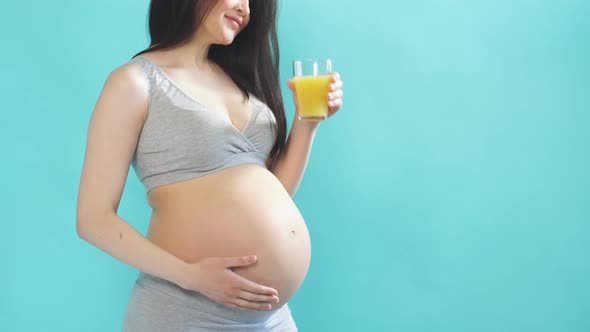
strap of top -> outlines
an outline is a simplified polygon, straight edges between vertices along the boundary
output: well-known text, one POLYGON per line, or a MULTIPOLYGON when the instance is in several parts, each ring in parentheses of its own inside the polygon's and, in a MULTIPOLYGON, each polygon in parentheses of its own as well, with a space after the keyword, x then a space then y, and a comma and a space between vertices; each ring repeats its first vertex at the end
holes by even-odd
POLYGON ((146 78, 148 87, 148 91, 151 97, 152 91, 153 93, 152 88, 155 86, 154 81, 156 77, 155 75, 156 75, 155 69, 152 64, 152 63, 143 57, 139 56, 136 56, 136 57, 130 60, 129 59, 129 63, 135 63, 139 65, 146 78))

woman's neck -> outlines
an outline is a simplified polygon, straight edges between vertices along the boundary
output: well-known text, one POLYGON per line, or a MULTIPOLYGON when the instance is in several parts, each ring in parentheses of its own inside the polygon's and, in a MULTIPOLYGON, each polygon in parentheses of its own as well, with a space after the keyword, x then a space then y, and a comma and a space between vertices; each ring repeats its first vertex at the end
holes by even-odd
POLYGON ((212 44, 204 36, 197 33, 190 40, 182 45, 175 48, 170 51, 174 54, 170 61, 174 63, 175 66, 186 67, 193 67, 202 70, 212 70, 212 64, 208 57, 209 50, 212 44))

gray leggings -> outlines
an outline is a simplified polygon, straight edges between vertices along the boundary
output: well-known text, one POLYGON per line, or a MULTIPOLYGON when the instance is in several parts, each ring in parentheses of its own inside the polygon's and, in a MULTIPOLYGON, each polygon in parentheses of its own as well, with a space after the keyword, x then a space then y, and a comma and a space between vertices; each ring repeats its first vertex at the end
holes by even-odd
POLYGON ((141 271, 132 291, 123 323, 123 332, 154 332, 158 331, 175 332, 226 331, 244 331, 252 332, 275 331, 296 332, 297 328, 287 303, 278 309, 262 311, 253 311, 231 307, 218 303, 198 292, 185 289, 167 280, 141 271))

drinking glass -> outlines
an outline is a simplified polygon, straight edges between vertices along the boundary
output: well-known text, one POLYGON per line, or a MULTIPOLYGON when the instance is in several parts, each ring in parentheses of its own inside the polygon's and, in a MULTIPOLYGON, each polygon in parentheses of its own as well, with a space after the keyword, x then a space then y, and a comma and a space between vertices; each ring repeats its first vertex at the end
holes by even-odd
POLYGON ((311 121, 322 121, 326 119, 328 115, 328 99, 329 87, 331 83, 333 70, 332 60, 328 58, 326 59, 297 59, 293 61, 293 79, 297 97, 298 117, 300 120, 311 121))

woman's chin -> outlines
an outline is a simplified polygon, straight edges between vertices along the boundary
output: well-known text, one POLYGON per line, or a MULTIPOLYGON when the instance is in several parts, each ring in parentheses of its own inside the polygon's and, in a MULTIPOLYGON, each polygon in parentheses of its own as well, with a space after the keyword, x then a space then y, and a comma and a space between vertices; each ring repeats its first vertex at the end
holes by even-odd
POLYGON ((214 44, 225 46, 231 45, 230 44, 234 41, 232 40, 222 40, 224 41, 220 41, 214 44))
POLYGON ((234 41, 236 36, 233 34, 227 34, 220 37, 217 44, 224 45, 229 45, 234 41))

